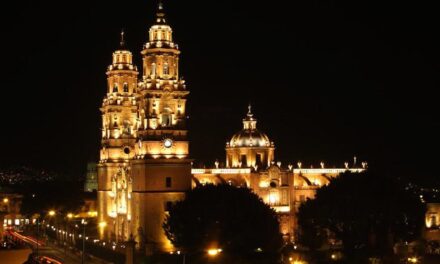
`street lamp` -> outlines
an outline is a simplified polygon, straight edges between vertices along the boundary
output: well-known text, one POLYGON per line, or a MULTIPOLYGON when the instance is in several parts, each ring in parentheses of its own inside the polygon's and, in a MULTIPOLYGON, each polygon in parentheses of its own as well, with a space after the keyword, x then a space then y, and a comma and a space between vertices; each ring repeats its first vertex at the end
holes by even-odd
POLYGON ((70 241, 68 235, 69 225, 68 221, 72 219, 74 217, 73 213, 68 213, 66 216, 67 218, 65 222, 65 233, 63 233, 64 247, 65 255, 67 255, 67 247, 70 241))
POLYGON ((40 226, 39 215, 36 220, 37 226, 36 244, 36 255, 38 259, 39 251, 39 224, 40 226))
POLYGON ((80 263, 84 264, 85 262, 84 263, 85 255, 85 228, 87 224, 87 222, 84 218, 83 220, 82 218, 81 223, 83 226, 82 244, 82 262, 80 263))
MULTIPOLYGON (((58 245, 59 229, 58 222, 56 218, 55 217, 55 221, 54 225, 56 226, 55 235, 56 242, 58 245)), ((50 218, 54 218, 56 215, 56 211, 54 210, 50 210, 48 211, 48 215, 50 218)))

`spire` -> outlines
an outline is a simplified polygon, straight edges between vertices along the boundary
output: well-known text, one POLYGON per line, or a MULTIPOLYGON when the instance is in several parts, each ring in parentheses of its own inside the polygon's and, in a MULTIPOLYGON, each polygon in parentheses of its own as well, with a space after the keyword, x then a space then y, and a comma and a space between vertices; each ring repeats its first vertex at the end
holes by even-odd
POLYGON ((165 14, 162 0, 158 0, 158 3, 156 15, 156 23, 159 24, 166 24, 165 14))
POLYGON ((253 119, 252 107, 250 103, 248 106, 248 111, 247 115, 245 119, 243 119, 243 126, 245 130, 252 130, 256 129, 256 123, 257 121, 254 117, 253 119))
POLYGON ((124 35, 125 34, 123 29, 120 34, 121 37, 120 42, 120 46, 121 48, 125 48, 125 44, 124 35))
POLYGON ((250 103, 249 103, 248 107, 248 111, 247 116, 251 118, 253 116, 252 111, 252 107, 250 103))

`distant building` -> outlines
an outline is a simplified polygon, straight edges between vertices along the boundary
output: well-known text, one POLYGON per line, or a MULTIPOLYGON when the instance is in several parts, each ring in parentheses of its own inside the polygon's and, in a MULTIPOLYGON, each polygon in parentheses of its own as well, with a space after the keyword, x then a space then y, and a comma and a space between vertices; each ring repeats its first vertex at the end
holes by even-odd
POLYGON ((424 239, 428 241, 436 241, 440 244, 440 203, 427 203, 426 205, 425 222, 424 239))
POLYGON ((23 197, 22 195, 7 190, 1 189, 0 192, 0 234, 3 234, 4 228, 11 227, 15 227, 19 229, 22 225, 29 224, 29 219, 26 219, 22 216, 20 211, 23 197))
POLYGON ((83 203, 83 204, 79 210, 74 216, 76 218, 96 218, 98 214, 97 209, 97 197, 96 193, 90 192, 83 192, 80 198, 82 199, 83 203))
POLYGON ((226 166, 221 168, 217 162, 214 168, 192 168, 192 161, 189 157, 189 144, 186 125, 186 98, 189 93, 185 81, 179 76, 179 59, 180 51, 173 39, 172 30, 166 21, 162 4, 159 4, 154 25, 150 27, 148 40, 143 47, 142 54, 143 67, 140 72, 133 62, 133 55, 126 47, 122 33, 120 48, 113 53, 112 63, 107 70, 107 92, 100 109, 102 114, 102 129, 100 159, 97 169, 98 181, 98 221, 101 239, 122 242, 133 236, 139 248, 145 248, 150 252, 163 252, 176 250, 163 231, 162 225, 170 204, 185 198, 185 194, 195 186, 209 183, 216 184, 220 183, 251 188, 255 192, 278 213, 281 224, 281 230, 286 240, 294 240, 296 227, 295 215, 300 204, 308 198, 313 198, 317 189, 329 183, 330 179, 345 171, 360 172, 366 168, 366 162, 361 167, 350 168, 347 162, 343 168, 327 168, 323 162, 318 168, 303 168, 301 163, 285 166, 275 162, 275 145, 267 135, 257 129, 257 122, 250 108, 243 122, 243 129, 236 133, 226 145, 226 166))
POLYGON ((97 164, 94 162, 89 162, 87 165, 86 179, 85 180, 84 187, 84 191, 86 192, 90 192, 97 191, 98 189, 98 181, 97 168, 97 164))

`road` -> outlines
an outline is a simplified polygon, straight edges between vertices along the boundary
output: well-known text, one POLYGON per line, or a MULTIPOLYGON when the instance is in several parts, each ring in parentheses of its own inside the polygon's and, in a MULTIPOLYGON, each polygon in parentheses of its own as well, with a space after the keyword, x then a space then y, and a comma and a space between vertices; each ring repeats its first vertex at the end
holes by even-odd
MULTIPOLYGON (((26 236, 21 234, 14 231, 9 232, 9 234, 14 237, 24 242, 33 248, 33 250, 36 254, 38 244, 38 256, 46 256, 58 261, 63 264, 75 264, 82 263, 81 255, 77 255, 68 250, 66 251, 62 248, 55 246, 57 245, 49 244, 45 243, 30 236, 26 236)), ((86 258, 85 263, 90 264, 110 264, 110 263, 99 259, 93 258, 86 258)))

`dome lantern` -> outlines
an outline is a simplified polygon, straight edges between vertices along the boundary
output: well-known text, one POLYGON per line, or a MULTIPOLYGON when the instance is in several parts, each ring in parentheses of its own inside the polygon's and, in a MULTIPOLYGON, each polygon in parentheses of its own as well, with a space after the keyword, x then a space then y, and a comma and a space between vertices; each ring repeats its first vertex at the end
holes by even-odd
POLYGON ((257 121, 252 112, 251 105, 248 105, 248 112, 246 116, 243 120, 243 129, 233 135, 230 141, 226 143, 227 161, 227 167, 252 167, 256 166, 263 169, 269 166, 274 157, 274 146, 267 135, 257 129, 256 125, 257 121))

